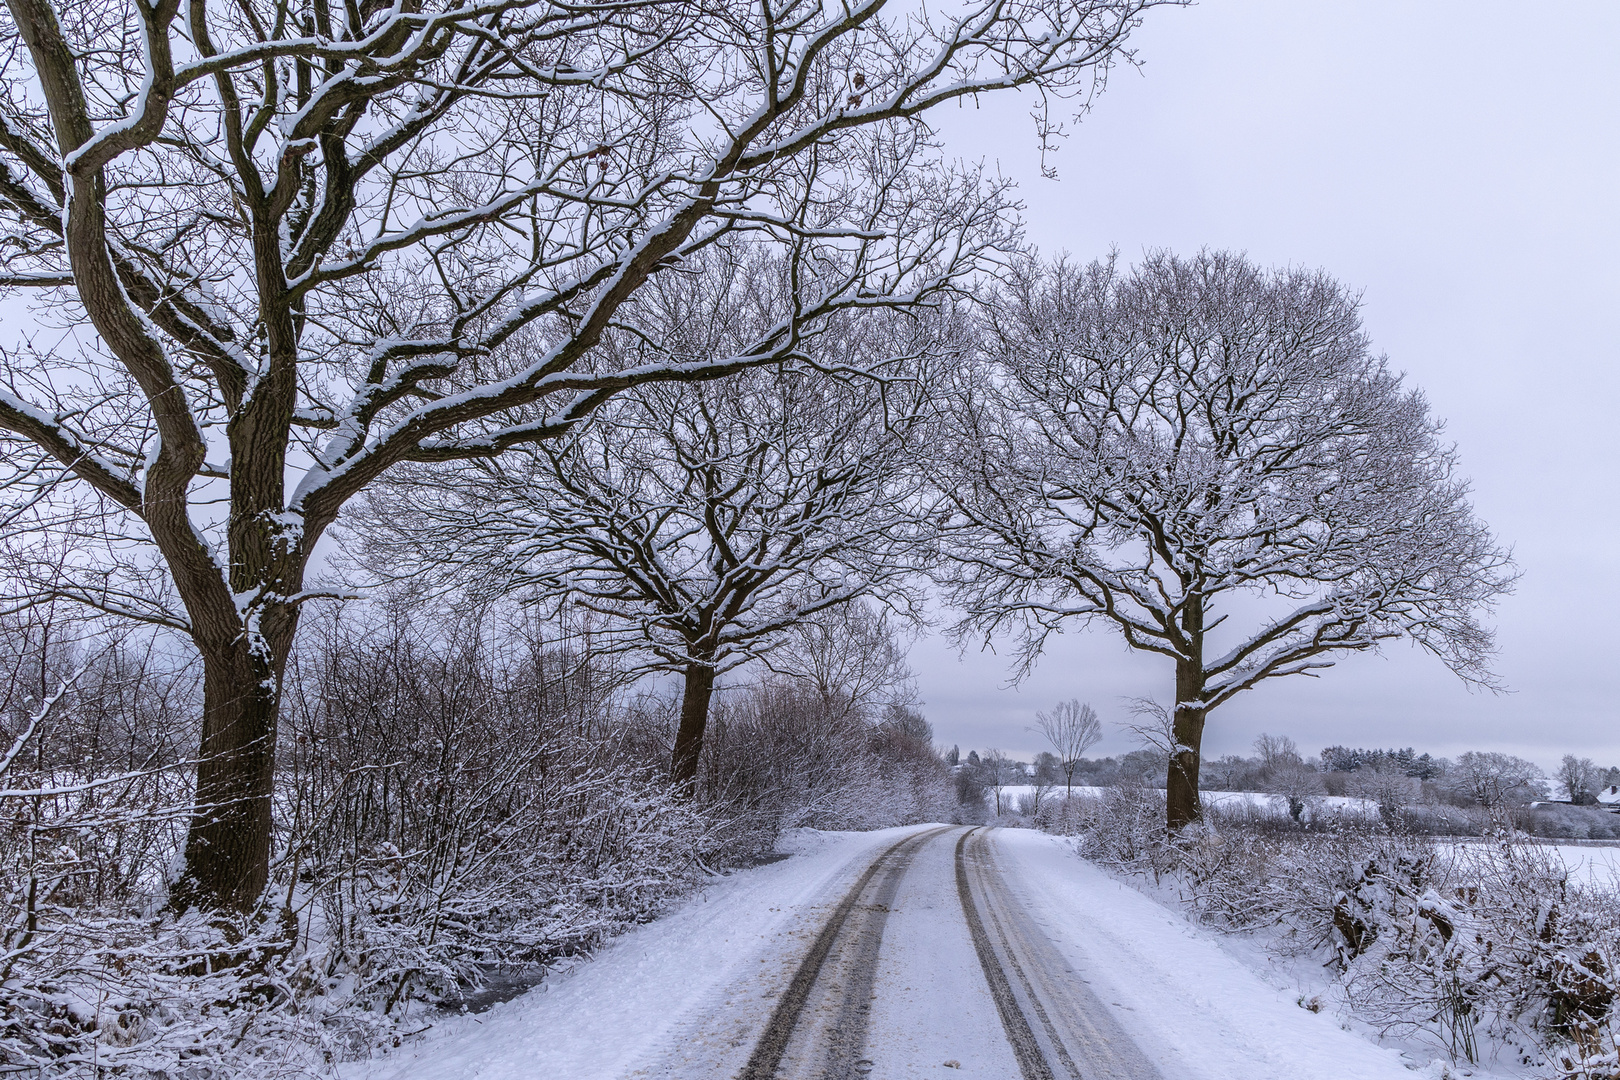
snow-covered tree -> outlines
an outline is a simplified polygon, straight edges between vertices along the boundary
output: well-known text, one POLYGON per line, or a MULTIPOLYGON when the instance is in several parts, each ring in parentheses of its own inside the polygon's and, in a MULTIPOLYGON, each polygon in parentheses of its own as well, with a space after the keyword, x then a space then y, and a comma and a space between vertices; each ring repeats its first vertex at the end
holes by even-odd
POLYGON ((1554 778, 1561 792, 1573 803, 1593 802, 1596 790, 1601 786, 1600 779, 1603 774, 1590 758, 1578 758, 1573 755, 1565 755, 1554 778))
POLYGON ((1003 796, 1006 786, 1019 784, 1023 778, 1018 775, 1016 762, 998 748, 989 748, 977 765, 978 780, 982 786, 993 791, 995 813, 998 818, 1006 811, 1011 809, 1011 801, 1003 796))
POLYGON ((1431 652, 1468 682, 1488 684, 1492 636, 1479 617, 1513 580, 1509 558, 1474 515, 1454 459, 1420 393, 1405 388, 1366 339, 1355 296, 1322 272, 1262 270, 1237 254, 1208 252, 1187 259, 1160 253, 1129 272, 1112 259, 1085 267, 1026 265, 984 304, 985 356, 959 388, 958 437, 936 460, 942 490, 957 504, 946 588, 966 614, 958 629, 963 635, 1019 632, 1025 669, 1060 628, 1101 621, 1134 648, 1164 656, 1175 666, 1174 701, 1168 708, 1168 822, 1173 830, 1199 819, 1198 769, 1203 730, 1211 710, 1267 679, 1320 672, 1339 656, 1405 637, 1431 652), (1246 631, 1228 620, 1264 609, 1246 631))
POLYGON ((7 0, 0 47, 0 291, 25 291, 39 321, 31 327, 11 294, 0 364, 0 431, 15 493, 81 494, 84 517, 62 528, 106 532, 135 582, 110 581, 85 559, 52 588, 111 611, 176 628, 194 641, 207 672, 196 807, 176 901, 249 908, 268 881, 274 741, 280 686, 313 552, 346 503, 397 464, 478 459, 561 434, 626 385, 710 377, 793 354, 801 324, 831 310, 909 302, 972 270, 1007 241, 1011 209, 997 184, 939 165, 925 117, 935 106, 1022 85, 1045 95, 1094 92, 1151 0, 972 0, 946 14, 872 0, 840 5, 692 0, 328 3, 324 0, 169 1, 116 5, 7 0), (728 235, 779 250, 795 280, 793 309, 732 356, 616 368, 597 346, 639 290, 728 235))
MULTIPOLYGON (((680 674, 684 689, 671 773, 684 786, 695 777, 716 678, 777 646, 787 645, 783 672, 804 677, 842 701, 851 688, 864 697, 895 681, 904 664, 886 621, 829 645, 809 622, 870 594, 908 605, 907 575, 929 532, 915 460, 933 404, 926 366, 936 347, 932 319, 864 319, 800 344, 819 362, 884 373, 882 378, 837 378, 800 366, 758 368, 723 380, 642 387, 624 393, 571 435, 450 473, 418 470, 378 491, 363 513, 374 566, 401 574, 440 571, 484 589, 520 592, 586 609, 602 620, 597 649, 641 652, 649 668, 680 674)), ((722 356, 774 315, 771 290, 755 288, 759 276, 723 266, 655 286, 642 301, 663 309, 646 320, 660 332, 631 338, 626 348, 657 355, 722 356), (745 280, 764 309, 749 312, 731 286, 745 280)))
POLYGON ((1425 781, 1435 779, 1444 773, 1449 764, 1445 759, 1435 759, 1428 753, 1419 754, 1412 748, 1369 749, 1332 746, 1321 751, 1321 764, 1325 770, 1349 772, 1364 768, 1382 768, 1392 771, 1398 771, 1425 781))
POLYGON ((1547 794, 1546 776, 1538 766, 1524 759, 1506 753, 1469 751, 1459 756, 1442 781, 1451 792, 1471 798, 1481 806, 1492 808, 1522 804, 1547 794))
POLYGON ((1310 799, 1325 794, 1326 790, 1321 774, 1296 758, 1292 761, 1282 761, 1266 771, 1263 782, 1266 790, 1282 796, 1287 800, 1290 816, 1297 821, 1301 819, 1310 799))
POLYGON ((851 712, 872 711, 879 707, 907 709, 915 698, 915 680, 906 659, 906 643, 900 619, 890 609, 858 600, 822 609, 794 622, 763 657, 772 671, 808 682, 828 709, 851 712))
POLYGON ((1388 821, 1402 807, 1416 803, 1421 793, 1421 781, 1389 766, 1374 766, 1361 769, 1351 774, 1346 783, 1346 794, 1373 802, 1388 821))

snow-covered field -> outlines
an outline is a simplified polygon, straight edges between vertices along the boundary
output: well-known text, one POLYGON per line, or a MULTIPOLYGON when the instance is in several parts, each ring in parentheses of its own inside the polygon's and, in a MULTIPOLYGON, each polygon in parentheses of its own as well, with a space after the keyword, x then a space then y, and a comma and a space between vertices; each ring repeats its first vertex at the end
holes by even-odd
MULTIPOLYGON (((1199 793, 1204 806, 1228 809, 1246 805, 1279 815, 1286 815, 1288 811, 1287 799, 1282 796, 1257 792, 1238 792, 1213 791, 1199 793)), ((1323 795, 1310 797, 1307 801, 1307 814, 1318 813, 1341 815, 1378 816, 1377 804, 1365 799, 1351 797, 1323 795)))
MULTIPOLYGON (((799 834, 791 859, 722 878, 668 917, 621 936, 592 959, 524 996, 476 1017, 452 1018, 382 1061, 348 1068, 352 1080, 511 1080, 547 1077, 592 1080, 631 1076, 706 1077, 733 1075, 828 913, 880 851, 918 828, 859 834, 799 834)), ((1221 946, 1215 935, 1079 858, 1062 838, 1009 828, 990 835, 1003 880, 1059 953, 1165 1077, 1180 1080, 1393 1080, 1444 1075, 1438 1064, 1410 1059, 1346 1031, 1332 1015, 1304 1010, 1291 989, 1269 984, 1221 946)), ((1002 1079, 1017 1075, 969 939, 951 869, 959 827, 923 840, 891 905, 874 987, 868 1057, 878 1064, 870 1075, 1002 1079)))
POLYGON ((1557 845, 1555 849, 1571 872, 1571 880, 1595 884, 1610 884, 1620 887, 1620 845, 1612 846, 1557 845))
POLYGON ((1570 872, 1570 881, 1583 884, 1612 886, 1620 888, 1620 845, 1610 846, 1597 845, 1549 844, 1548 850, 1555 852, 1570 872))
MULTIPOLYGON (((1199 796, 1204 806, 1231 809, 1246 805, 1267 812, 1286 816, 1288 812, 1287 799, 1281 796, 1258 792, 1202 791, 1199 796)), ((1364 799, 1339 796, 1315 796, 1308 801, 1317 811, 1340 815, 1351 814, 1374 816, 1378 814, 1376 804, 1364 799)), ((1021 797, 1033 797, 1039 789, 1032 785, 1003 786, 1001 793, 1003 807, 1016 811, 1021 797)), ((1111 789, 1102 787, 1075 786, 1072 793, 1077 797, 1101 797, 1111 789)), ((1064 787, 1045 787, 1046 797, 1063 797, 1064 787)), ((987 804, 994 808, 995 792, 989 789, 986 794, 987 804)))

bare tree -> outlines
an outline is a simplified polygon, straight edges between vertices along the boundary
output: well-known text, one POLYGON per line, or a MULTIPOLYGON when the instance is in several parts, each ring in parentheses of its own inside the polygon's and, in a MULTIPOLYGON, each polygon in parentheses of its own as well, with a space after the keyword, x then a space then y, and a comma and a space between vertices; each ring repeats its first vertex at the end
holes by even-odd
POLYGON ((819 611, 796 622, 762 658, 770 670, 807 681, 829 709, 864 711, 883 706, 908 710, 916 698, 915 680, 906 659, 906 642, 899 619, 888 607, 855 601, 819 611))
POLYGON ((1478 617, 1514 578, 1509 558, 1470 510, 1468 491, 1420 393, 1404 389, 1361 330, 1356 297, 1321 272, 1261 270, 1236 254, 1206 253, 1187 259, 1157 253, 1130 273, 1111 260, 1086 267, 1028 265, 985 305, 986 361, 964 377, 956 426, 963 434, 940 458, 941 486, 958 508, 946 587, 965 616, 959 634, 1021 633, 1023 670, 1035 661, 1050 633, 1075 622, 1108 624, 1132 647, 1165 656, 1176 670, 1166 810, 1172 831, 1199 819, 1198 768, 1204 726, 1211 710, 1267 679, 1321 671, 1336 657, 1403 636, 1426 648, 1468 682, 1490 685, 1491 634, 1478 617), (1221 603, 1243 593, 1267 597, 1270 617, 1248 632, 1229 625, 1221 603))
POLYGON ((984 756, 979 763, 978 770, 981 784, 994 790, 995 812, 998 818, 1003 814, 1004 804, 1004 790, 1011 778, 1013 762, 1000 748, 987 748, 984 756))
POLYGON ((1265 783, 1268 790, 1286 798, 1290 815, 1296 821, 1301 821, 1309 800, 1327 793, 1320 773, 1296 759, 1292 762, 1284 761, 1268 771, 1265 783))
POLYGON ((1010 208, 998 185, 936 166, 925 115, 938 104, 1023 85, 1044 94, 1095 91, 1150 0, 974 2, 950 18, 870 0, 852 6, 659 0, 562 5, 546 0, 331 5, 323 0, 159 1, 119 7, 9 0, 0 46, 0 289, 29 291, 42 325, 85 327, 86 333, 38 335, 16 329, 0 354, 0 421, 7 467, 54 491, 64 477, 123 544, 154 590, 100 590, 94 571, 65 594, 189 634, 204 660, 206 689, 196 806, 176 902, 251 907, 267 882, 278 692, 315 547, 349 500, 398 463, 475 459, 561 434, 626 385, 700 379, 794 354, 802 326, 830 310, 911 302, 970 270, 1009 239, 1010 208), (726 235, 782 249, 795 283, 792 312, 734 356, 617 369, 597 346, 632 296, 726 235))
MULTIPOLYGON (((886 624, 843 628, 862 631, 863 656, 814 647, 818 630, 804 625, 866 595, 908 605, 909 557, 929 532, 913 460, 932 401, 929 382, 916 367, 891 369, 884 379, 836 379, 788 366, 762 368, 704 384, 645 387, 624 394, 571 436, 448 476, 439 471, 381 489, 364 512, 374 560, 401 574, 444 568, 453 577, 581 606, 606 620, 597 648, 643 652, 652 669, 679 673, 684 682, 681 716, 672 751, 672 777, 685 787, 695 778, 716 678, 797 635, 801 647, 784 657, 789 673, 810 676, 828 697, 875 693, 904 666, 886 624)), ((897 342, 867 320, 861 328, 817 344, 844 363, 875 371, 884 355, 927 355, 933 347, 907 319, 897 342)), ((702 298, 669 303, 662 341, 681 340, 708 314, 731 308, 730 291, 686 282, 702 298)), ((693 344, 694 352, 729 344, 729 331, 693 344)))
POLYGON ((1320 773, 1305 763, 1292 738, 1262 733, 1253 743, 1260 762, 1260 778, 1265 791, 1281 795, 1287 800, 1290 816, 1296 821, 1300 821, 1310 798, 1324 794, 1325 788, 1320 773))
POLYGON ((1480 805, 1489 809, 1525 803, 1546 794, 1546 781, 1542 770, 1532 762, 1505 753, 1469 751, 1459 756, 1454 765, 1445 775, 1443 783, 1451 791, 1471 798, 1480 805))
POLYGON ((1057 703, 1051 714, 1037 712, 1037 728, 1053 747, 1065 777, 1067 799, 1072 796, 1073 776, 1085 753, 1101 739, 1101 727, 1096 711, 1089 705, 1072 700, 1057 703))
POLYGON ((1581 804, 1595 801, 1595 792, 1600 786, 1601 772, 1590 758, 1577 758, 1573 755, 1565 755, 1555 776, 1555 782, 1572 803, 1581 804))
POLYGON ((1278 736, 1262 733, 1254 742, 1255 751, 1259 757, 1262 768, 1275 768, 1290 764, 1302 764, 1302 759, 1293 740, 1285 736, 1278 736))

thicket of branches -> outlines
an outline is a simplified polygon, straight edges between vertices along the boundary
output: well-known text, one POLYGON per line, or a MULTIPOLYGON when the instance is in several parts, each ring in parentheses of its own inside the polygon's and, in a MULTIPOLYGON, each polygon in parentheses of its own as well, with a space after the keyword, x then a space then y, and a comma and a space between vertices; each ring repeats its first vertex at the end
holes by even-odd
POLYGON ((589 646, 589 629, 513 605, 422 602, 408 595, 307 619, 290 662, 280 743, 270 904, 256 915, 233 919, 163 916, 193 797, 187 737, 196 731, 199 670, 184 648, 152 634, 111 640, 96 626, 36 610, 0 621, 8 696, 0 712, 10 750, 0 763, 1 1058, 5 1064, 71 1075, 92 1060, 130 1075, 168 1075, 182 1059, 201 1076, 238 1076, 274 1066, 308 1070, 366 1053, 421 1023, 422 1002, 453 1001, 495 972, 532 972, 657 914, 709 875, 768 851, 783 827, 866 828, 948 818, 955 802, 926 721, 908 704, 903 666, 879 683, 775 676, 723 689, 719 734, 705 753, 696 795, 678 795, 666 771, 677 711, 669 698, 626 690, 627 671, 589 646))

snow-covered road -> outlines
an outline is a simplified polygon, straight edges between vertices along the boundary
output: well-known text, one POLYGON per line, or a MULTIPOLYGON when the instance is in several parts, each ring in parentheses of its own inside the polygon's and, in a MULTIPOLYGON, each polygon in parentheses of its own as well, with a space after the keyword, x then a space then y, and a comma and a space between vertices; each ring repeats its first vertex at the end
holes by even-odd
POLYGON ((787 1077, 904 1078, 1251 1080, 1407 1080, 1413 1076, 1399 1055, 1341 1029, 1333 1017, 1300 1009, 1295 994, 1270 986, 1179 914, 1120 884, 1080 858, 1060 839, 1024 830, 923 826, 874 833, 814 835, 789 860, 732 875, 664 919, 621 937, 569 975, 485 1014, 439 1024, 432 1035, 352 1074, 370 1080, 463 1080, 787 1077))

